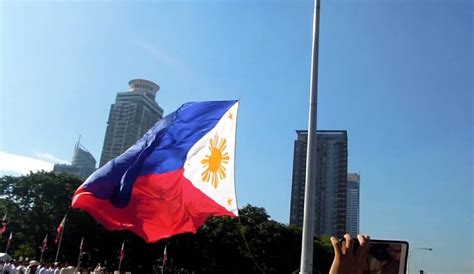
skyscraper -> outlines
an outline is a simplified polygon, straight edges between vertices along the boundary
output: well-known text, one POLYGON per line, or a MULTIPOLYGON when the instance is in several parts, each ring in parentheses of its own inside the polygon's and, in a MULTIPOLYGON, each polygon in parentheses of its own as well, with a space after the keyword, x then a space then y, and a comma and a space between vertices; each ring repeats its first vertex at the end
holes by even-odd
MULTIPOLYGON (((316 236, 325 235, 343 235, 346 231, 346 214, 348 146, 347 131, 341 130, 319 130, 317 134, 316 172, 315 195, 314 231, 316 236)), ((292 185, 290 219, 290 224, 302 226, 303 222, 304 201, 306 166, 306 159, 307 141, 308 135, 307 130, 297 130, 297 138, 294 143, 294 153, 292 185)))
POLYGON ((347 177, 347 211, 346 228, 347 232, 353 235, 357 235, 359 232, 359 227, 360 205, 359 199, 360 193, 360 174, 354 173, 349 173, 347 177))
POLYGON ((80 144, 80 140, 78 140, 74 148, 74 151, 72 161, 70 165, 66 164, 55 164, 53 168, 53 173, 69 173, 75 175, 83 180, 87 179, 95 170, 96 161, 92 154, 83 146, 80 144))
POLYGON ((154 124, 162 118, 163 114, 163 109, 156 103, 155 98, 156 94, 159 90, 159 86, 151 81, 139 79, 129 80, 129 91, 123 92, 117 94, 115 103, 111 105, 100 163, 100 166, 102 166, 125 151, 147 132, 154 124))

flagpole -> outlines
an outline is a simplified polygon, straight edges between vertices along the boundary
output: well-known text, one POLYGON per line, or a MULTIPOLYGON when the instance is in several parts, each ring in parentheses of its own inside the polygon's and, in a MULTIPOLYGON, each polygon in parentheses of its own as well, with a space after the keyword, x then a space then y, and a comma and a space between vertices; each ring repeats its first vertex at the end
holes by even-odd
POLYGON ((55 261, 53 262, 58 262, 58 258, 60 250, 60 249, 62 242, 63 234, 64 234, 63 232, 65 231, 63 231, 60 236, 60 240, 59 241, 57 250, 55 258, 55 261))
POLYGON ((314 227, 314 204, 315 194, 316 172, 316 158, 317 144, 316 140, 317 132, 317 105, 318 83, 318 67, 319 35, 319 21, 320 5, 319 0, 314 0, 312 53, 310 89, 308 129, 307 152, 306 169, 305 188, 304 211, 303 227, 302 246, 300 270, 300 274, 311 274, 313 269, 313 249, 314 227))
POLYGON ((82 251, 80 252, 79 253, 77 265, 75 271, 76 272, 77 272, 80 266, 81 261, 82 251))
POLYGON ((78 259, 77 265, 75 271, 76 273, 78 269, 79 269, 81 261, 82 253, 83 249, 83 245, 84 237, 81 238, 80 247, 78 259))
POLYGON ((163 257, 163 259, 161 273, 162 274, 164 274, 165 262, 163 257))
POLYGON ((6 247, 5 250, 6 255, 8 252, 8 250, 10 246, 12 238, 12 232, 10 232, 10 235, 7 241, 6 247))
POLYGON ((61 233, 58 245, 56 254, 55 259, 54 263, 55 262, 58 262, 58 259, 61 245, 63 237, 64 231, 65 231, 65 227, 67 215, 65 215, 64 218, 64 226, 61 232, 61 233))
POLYGON ((41 263, 42 262, 44 250, 42 250, 41 253, 39 261, 41 263))

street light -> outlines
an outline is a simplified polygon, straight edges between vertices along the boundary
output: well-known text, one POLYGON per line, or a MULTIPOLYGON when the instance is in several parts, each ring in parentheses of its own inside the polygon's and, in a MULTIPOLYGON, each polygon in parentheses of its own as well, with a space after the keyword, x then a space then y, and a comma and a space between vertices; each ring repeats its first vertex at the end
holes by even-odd
MULTIPOLYGON (((418 248, 414 248, 413 251, 414 252, 409 255, 409 258, 413 256, 411 255, 415 255, 415 251, 421 251, 419 250, 424 251, 425 251, 425 252, 423 252, 423 256, 421 261, 419 265, 421 265, 423 261, 425 255, 426 255, 426 251, 432 251, 434 249, 430 247, 420 247, 418 248)), ((420 273, 423 273, 423 270, 420 269, 420 273)), ((411 269, 412 268, 408 269, 411 270, 411 269)), ((409 262, 411 262, 410 260, 409 262)), ((410 263, 409 265, 411 265, 410 263)), ((410 273, 409 271, 408 273, 410 273)))
POLYGON ((432 251, 432 248, 424 247, 420 247, 422 248, 416 248, 415 251, 416 249, 428 251, 432 251))

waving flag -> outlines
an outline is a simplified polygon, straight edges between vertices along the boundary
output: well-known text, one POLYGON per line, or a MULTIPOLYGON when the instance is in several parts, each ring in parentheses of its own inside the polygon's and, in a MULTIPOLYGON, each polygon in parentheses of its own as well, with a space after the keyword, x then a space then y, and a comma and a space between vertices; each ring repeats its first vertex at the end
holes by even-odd
POLYGON ((7 213, 5 213, 1 221, 0 226, 0 238, 7 229, 8 226, 7 213))
POLYGON ((40 258, 40 262, 43 262, 43 257, 44 253, 47 249, 47 244, 48 234, 46 234, 44 239, 40 248, 41 252, 40 258))
POLYGON ((43 254, 44 250, 45 252, 47 248, 47 241, 48 235, 46 234, 41 246, 40 249, 43 254))
POLYGON ((10 248, 12 242, 13 234, 14 233, 10 232, 9 238, 8 238, 5 250, 5 253, 8 253, 8 249, 10 248))
POLYGON ((83 209, 110 230, 130 230, 142 237, 148 242, 153 242, 179 233, 194 232, 211 216, 238 216, 234 184, 235 134, 238 105, 238 101, 217 101, 215 102, 205 102, 187 103, 155 124, 140 140, 121 155, 110 161, 91 175, 75 192, 72 203, 73 208, 83 209))
POLYGON ((123 241, 120 251, 119 256, 119 260, 121 261, 125 258, 125 254, 124 247, 125 241, 123 241))
POLYGON ((125 253, 124 249, 125 241, 123 241, 120 251, 119 258, 119 263, 118 270, 120 273, 122 262, 123 261, 125 257, 125 253))
POLYGON ((163 268, 167 265, 168 261, 167 247, 166 244, 164 249, 163 256, 163 268))
POLYGON ((65 226, 66 220, 66 215, 65 215, 61 222, 58 226, 56 230, 57 233, 56 234, 55 241, 54 239, 55 244, 57 244, 59 243, 62 236, 63 231, 65 226))

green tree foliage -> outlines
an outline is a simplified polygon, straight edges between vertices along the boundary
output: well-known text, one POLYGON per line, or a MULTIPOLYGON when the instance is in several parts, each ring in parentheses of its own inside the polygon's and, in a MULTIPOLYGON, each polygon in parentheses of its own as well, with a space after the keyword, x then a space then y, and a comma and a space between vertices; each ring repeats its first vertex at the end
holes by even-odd
MULTIPOLYGON (((264 208, 247 205, 239 211, 240 217, 232 219, 227 217, 211 218, 198 231, 195 235, 178 235, 168 240, 168 252, 174 260, 174 269, 184 269, 183 273, 224 273, 291 273, 299 269, 300 260, 302 232, 300 228, 282 224, 270 219, 264 208)), ((333 256, 329 237, 314 240, 314 250, 315 262, 314 273, 328 273, 333 256)))
MULTIPOLYGON (((209 219, 195 234, 183 234, 152 244, 147 244, 139 237, 127 231, 115 232, 107 231, 84 212, 70 210, 71 196, 81 183, 80 179, 66 174, 57 175, 45 171, 18 177, 6 176, 0 178, 0 213, 7 211, 9 216, 9 231, 13 231, 14 237, 10 251, 17 259, 21 256, 38 259, 40 255, 40 246, 45 234, 49 235, 48 249, 44 257, 46 261, 53 262, 57 247, 54 243, 56 228, 66 212, 68 216, 60 254, 60 261, 67 261, 75 266, 78 256, 80 238, 85 237, 82 265, 106 264, 112 269, 117 269, 119 252, 122 241, 126 241, 125 250, 125 259, 121 267, 136 273, 152 273, 161 271, 163 251, 166 244, 170 262, 165 269, 167 273, 229 273, 291 273, 299 269, 301 246, 301 229, 271 220, 265 209, 248 205, 239 211, 239 218, 222 217, 209 219)), ((329 238, 314 239, 314 272, 328 273, 333 256, 329 238)), ((0 240, 0 249, 6 245, 6 237, 0 240)))
MULTIPOLYGON (((8 229, 13 233, 13 238, 11 250, 16 250, 18 255, 31 256, 32 251, 37 254, 42 241, 48 232, 51 242, 54 236, 54 232, 62 217, 68 210, 73 192, 82 181, 72 176, 65 174, 57 175, 45 172, 39 172, 19 177, 5 176, 0 178, 0 212, 7 212, 9 219, 8 229)), ((6 238, 5 236, 1 243, 5 246, 6 238)))

